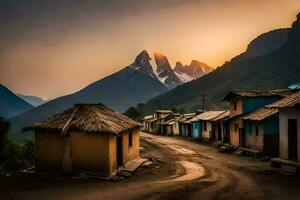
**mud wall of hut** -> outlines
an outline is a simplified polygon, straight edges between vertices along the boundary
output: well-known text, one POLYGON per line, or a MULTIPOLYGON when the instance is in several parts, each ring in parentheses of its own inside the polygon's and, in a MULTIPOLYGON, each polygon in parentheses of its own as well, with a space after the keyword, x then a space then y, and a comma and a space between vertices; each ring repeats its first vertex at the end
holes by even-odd
POLYGON ((76 171, 94 171, 98 173, 102 173, 106 175, 111 173, 110 159, 113 159, 109 155, 109 142, 110 142, 108 134, 93 134, 81 132, 70 132, 71 154, 73 169, 76 171))
POLYGON ((35 135, 36 147, 36 157, 35 166, 37 171, 61 171, 62 167, 62 161, 65 150, 64 145, 64 141, 62 137, 58 135, 58 133, 54 131, 47 131, 37 130, 35 135))

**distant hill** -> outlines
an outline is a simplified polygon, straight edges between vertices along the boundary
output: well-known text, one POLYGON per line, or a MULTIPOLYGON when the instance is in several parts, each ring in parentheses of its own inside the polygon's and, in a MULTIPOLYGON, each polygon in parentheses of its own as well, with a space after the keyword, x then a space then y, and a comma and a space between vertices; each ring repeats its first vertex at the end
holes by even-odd
POLYGON ((28 103, 34 106, 35 107, 39 106, 47 102, 47 100, 45 100, 39 97, 35 96, 24 95, 19 93, 19 94, 16 95, 21 98, 27 102, 28 103))
POLYGON ((220 99, 230 90, 265 89, 286 88, 292 83, 300 81, 300 13, 291 29, 278 29, 262 35, 250 43, 246 52, 234 58, 229 62, 227 62, 222 66, 210 73, 198 79, 182 85, 150 100, 145 105, 144 111, 150 113, 155 109, 160 108, 160 109, 174 107, 181 110, 192 111, 201 108, 202 104, 202 95, 206 95, 205 100, 206 108, 217 109, 225 106, 224 102, 220 102, 220 99))
POLYGON ((0 116, 5 118, 9 118, 20 114, 33 108, 33 106, 22 99, 20 98, 11 91, 6 87, 5 86, 0 84, 0 116))
POLYGON ((159 81, 137 70, 141 68, 140 63, 146 63, 148 58, 139 56, 137 57, 146 59, 144 60, 136 59, 135 63, 111 75, 100 80, 73 94, 57 98, 20 115, 10 119, 12 126, 11 134, 12 134, 16 137, 20 137, 20 131, 22 127, 36 123, 46 119, 51 116, 64 110, 76 103, 98 103, 100 102, 113 109, 120 112, 124 111, 129 107, 148 100, 153 97, 167 91, 167 88, 159 81), (131 66, 135 66, 135 69, 131 66))

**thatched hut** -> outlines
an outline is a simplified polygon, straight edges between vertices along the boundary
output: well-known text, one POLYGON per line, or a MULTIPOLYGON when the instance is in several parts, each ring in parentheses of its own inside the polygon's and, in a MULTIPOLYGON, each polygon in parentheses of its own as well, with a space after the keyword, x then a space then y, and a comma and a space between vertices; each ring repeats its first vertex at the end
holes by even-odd
POLYGON ((36 152, 36 171, 61 171, 70 173, 75 172, 91 172, 106 175, 114 175, 117 171, 118 167, 123 166, 130 161, 139 158, 139 123, 123 115, 108 108, 101 104, 76 104, 71 108, 61 113, 57 114, 40 124, 25 128, 24 131, 29 130, 35 130, 36 152))

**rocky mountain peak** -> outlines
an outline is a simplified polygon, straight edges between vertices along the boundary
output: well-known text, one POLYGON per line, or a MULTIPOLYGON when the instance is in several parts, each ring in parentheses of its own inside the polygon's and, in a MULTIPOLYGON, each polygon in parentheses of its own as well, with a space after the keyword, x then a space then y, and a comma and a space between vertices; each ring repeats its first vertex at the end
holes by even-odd
POLYGON ((183 66, 182 63, 178 62, 177 62, 175 67, 174 70, 179 77, 183 82, 186 82, 191 80, 196 79, 214 70, 213 69, 213 68, 204 63, 201 62, 197 60, 192 60, 190 64, 191 65, 187 65, 183 66))
POLYGON ((135 70, 140 72, 151 77, 155 79, 157 79, 157 78, 153 70, 153 68, 151 64, 150 63, 151 58, 146 50, 144 50, 139 54, 138 54, 136 58, 134 63, 129 66, 131 68, 135 69, 135 70))
POLYGON ((154 52, 154 56, 157 67, 157 75, 159 80, 163 83, 169 88, 173 88, 182 83, 182 82, 176 75, 171 67, 167 58, 165 55, 156 52, 155 54, 154 52))
POLYGON ((164 76, 172 71, 172 69, 166 56, 160 53, 156 53, 158 52, 154 53, 154 56, 157 67, 157 68, 156 72, 157 70, 158 75, 164 76))

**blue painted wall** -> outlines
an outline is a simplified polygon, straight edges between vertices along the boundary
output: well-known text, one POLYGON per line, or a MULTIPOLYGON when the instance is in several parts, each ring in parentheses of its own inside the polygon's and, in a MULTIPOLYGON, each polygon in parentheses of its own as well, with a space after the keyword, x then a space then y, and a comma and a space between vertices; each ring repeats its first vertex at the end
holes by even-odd
POLYGON ((279 117, 280 116, 277 115, 273 116, 264 120, 263 123, 264 135, 279 134, 279 117))
POLYGON ((193 127, 192 132, 192 137, 195 138, 200 138, 201 136, 201 122, 199 121, 195 122, 192 122, 193 127))
POLYGON ((264 106, 272 103, 281 99, 283 98, 275 96, 270 96, 268 97, 244 97, 242 98, 243 104, 243 113, 248 113, 256 110, 264 106))
POLYGON ((252 133, 252 126, 256 123, 253 121, 247 120, 245 121, 244 122, 245 134, 247 135, 251 135, 252 133))
MULTIPOLYGON (((279 134, 279 119, 278 115, 277 115, 270 117, 258 123, 261 124, 263 125, 264 136, 265 135, 279 134)), ((249 135, 253 134, 252 133, 252 128, 255 123, 256 125, 256 122, 255 121, 245 120, 244 123, 245 133, 249 135)))

